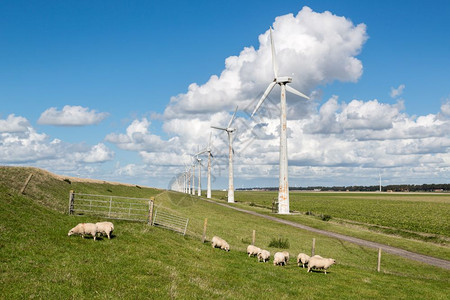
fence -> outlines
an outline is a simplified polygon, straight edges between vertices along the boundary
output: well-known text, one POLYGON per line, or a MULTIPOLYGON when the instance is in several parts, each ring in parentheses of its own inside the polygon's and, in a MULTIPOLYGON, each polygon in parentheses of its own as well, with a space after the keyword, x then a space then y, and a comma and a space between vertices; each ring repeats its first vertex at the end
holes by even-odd
POLYGON ((160 226, 183 234, 184 236, 186 233, 187 228, 189 220, 190 219, 183 217, 174 215, 163 211, 159 211, 155 210, 155 212, 153 220, 153 225, 156 226, 160 226))
POLYGON ((86 214, 100 216, 111 219, 116 219, 134 221, 139 221, 152 223, 153 199, 138 198, 124 197, 105 195, 84 194, 71 191, 69 198, 69 214, 78 215, 86 214))

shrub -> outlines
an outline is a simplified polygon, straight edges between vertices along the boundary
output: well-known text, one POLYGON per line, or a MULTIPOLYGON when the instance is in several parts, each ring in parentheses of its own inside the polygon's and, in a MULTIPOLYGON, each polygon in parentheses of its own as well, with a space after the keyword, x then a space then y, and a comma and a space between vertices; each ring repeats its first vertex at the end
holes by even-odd
POLYGON ((270 247, 279 248, 288 249, 290 245, 288 240, 286 237, 285 239, 281 238, 275 239, 277 238, 272 238, 268 246, 270 247))
POLYGON ((321 220, 325 221, 329 221, 331 218, 331 216, 329 215, 322 215, 324 214, 320 215, 321 220))

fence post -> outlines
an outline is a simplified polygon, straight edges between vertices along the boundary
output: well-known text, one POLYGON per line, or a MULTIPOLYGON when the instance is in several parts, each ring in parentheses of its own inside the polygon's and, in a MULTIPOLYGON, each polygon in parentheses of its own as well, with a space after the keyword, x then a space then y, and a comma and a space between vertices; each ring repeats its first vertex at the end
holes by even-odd
POLYGON ((156 198, 152 197, 151 197, 149 201, 149 214, 148 223, 151 225, 153 225, 153 213, 154 199, 156 198))
POLYGON ((74 198, 74 191, 72 190, 70 190, 69 199, 69 215, 73 214, 74 198))
POLYGON ((34 174, 30 173, 22 188, 20 192, 20 194, 23 194, 28 184, 31 179, 31 178, 33 175, 34 174))
POLYGON ((207 222, 207 220, 209 219, 205 218, 204 223, 203 232, 202 239, 202 243, 204 243, 206 239, 207 222))
POLYGON ((252 235, 252 245, 255 245, 255 240, 256 232, 257 231, 253 230, 252 235))
POLYGON ((315 254, 315 238, 313 238, 312 245, 311 257, 312 256, 316 255, 315 254))
POLYGON ((381 248, 379 248, 378 251, 378 260, 377 267, 377 271, 380 272, 381 266, 381 248))

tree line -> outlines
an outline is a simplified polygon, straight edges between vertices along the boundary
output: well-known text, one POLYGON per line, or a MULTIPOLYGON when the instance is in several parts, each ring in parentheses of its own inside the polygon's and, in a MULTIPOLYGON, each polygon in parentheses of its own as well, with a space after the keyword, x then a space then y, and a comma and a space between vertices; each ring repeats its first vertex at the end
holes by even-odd
MULTIPOLYGON (((390 185, 382 186, 381 189, 382 192, 450 192, 450 184, 423 184, 419 185, 411 184, 401 184, 397 185, 390 185)), ((294 187, 290 187, 290 190, 317 191, 371 191, 375 192, 380 190, 380 185, 374 185, 372 186, 334 186, 330 187, 324 186, 294 187)), ((257 187, 259 188, 249 188, 252 190, 260 190, 277 191, 279 187, 267 187, 263 188, 257 187)), ((236 190, 250 190, 247 188, 240 188, 236 190)))

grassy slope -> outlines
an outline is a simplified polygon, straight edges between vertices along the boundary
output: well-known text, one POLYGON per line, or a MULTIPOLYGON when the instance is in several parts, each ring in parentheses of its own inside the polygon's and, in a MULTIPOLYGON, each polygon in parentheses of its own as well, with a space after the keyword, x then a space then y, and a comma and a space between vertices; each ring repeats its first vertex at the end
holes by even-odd
MULTIPOLYGON (((233 299, 256 298, 285 298, 338 296, 342 298, 425 298, 446 299, 449 292, 448 286, 450 272, 388 255, 383 256, 382 273, 374 272, 377 252, 332 239, 317 237, 317 253, 336 258, 339 264, 332 267, 329 274, 316 273, 308 274, 291 263, 286 268, 260 263, 246 256, 245 250, 253 229, 257 229, 257 245, 266 248, 271 238, 282 236, 289 239, 291 258, 300 251, 309 252, 312 235, 307 232, 287 227, 201 201, 194 197, 173 193, 164 193, 157 197, 157 207, 190 216, 189 237, 184 237, 172 232, 138 223, 114 221, 116 225, 116 236, 111 240, 93 240, 67 236, 67 231, 80 221, 98 221, 88 217, 67 216, 41 203, 45 200, 16 195, 18 191, 0 182, 0 274, 1 298, 7 299, 31 297, 46 298, 190 298, 226 298, 233 299), (232 250, 228 253, 199 242, 204 217, 208 217, 208 239, 215 233, 229 240, 232 250)), ((117 188, 128 195, 147 197, 158 192, 153 190, 101 185, 87 185, 84 192, 101 191, 117 188)), ((67 194, 61 192, 60 196, 45 201, 54 203, 54 207, 65 208, 67 194)), ((45 187, 58 191, 68 184, 61 181, 56 181, 45 187)), ((273 253, 278 249, 268 249, 273 253)))

